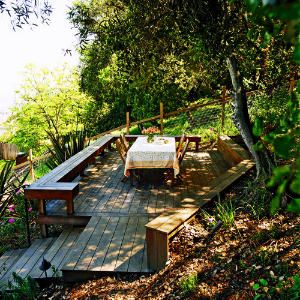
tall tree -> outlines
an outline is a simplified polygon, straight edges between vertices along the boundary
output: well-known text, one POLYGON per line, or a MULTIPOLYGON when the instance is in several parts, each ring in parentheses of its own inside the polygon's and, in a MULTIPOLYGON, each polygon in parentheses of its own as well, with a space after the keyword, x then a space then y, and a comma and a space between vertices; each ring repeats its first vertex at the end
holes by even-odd
POLYGON ((131 1, 127 0, 111 1, 101 1, 93 0, 88 1, 77 2, 70 13, 70 17, 74 24, 79 30, 79 35, 83 46, 93 49, 93 66, 90 62, 84 66, 82 74, 83 82, 87 79, 86 70, 91 67, 95 69, 96 64, 104 66, 108 64, 112 54, 116 54, 123 63, 123 70, 130 75, 129 80, 135 80, 146 74, 146 78, 150 78, 156 71, 166 56, 172 54, 187 61, 193 53, 206 59, 205 64, 198 65, 198 74, 206 74, 200 70, 206 69, 220 83, 229 85, 230 79, 234 86, 233 90, 235 102, 235 120, 245 141, 257 164, 258 174, 270 173, 271 161, 267 154, 260 155, 255 152, 254 146, 256 139, 252 134, 248 111, 246 95, 243 86, 243 77, 252 83, 252 87, 266 87, 272 90, 272 85, 277 85, 285 78, 289 64, 291 51, 286 51, 286 46, 281 33, 286 29, 280 21, 260 18, 260 22, 253 22, 244 1, 202 0, 193 0, 185 1, 179 0, 131 1), (265 27, 276 27, 272 25, 277 25, 276 34, 279 39, 266 35, 265 27), (277 60, 271 72, 273 77, 270 83, 267 65, 274 56, 277 60), (274 46, 277 50, 278 57, 271 51, 274 46))
POLYGON ((87 106, 92 103, 91 99, 79 90, 78 80, 79 82, 78 74, 67 66, 51 71, 47 69, 38 69, 32 66, 28 66, 24 83, 21 87, 19 92, 21 100, 18 106, 13 109, 12 113, 7 122, 7 127, 11 134, 11 140, 15 143, 19 145, 20 149, 25 150, 33 148, 37 151, 41 151, 44 149, 48 139, 46 131, 51 131, 55 136, 60 136, 78 129, 82 129, 86 121, 86 114, 87 106))

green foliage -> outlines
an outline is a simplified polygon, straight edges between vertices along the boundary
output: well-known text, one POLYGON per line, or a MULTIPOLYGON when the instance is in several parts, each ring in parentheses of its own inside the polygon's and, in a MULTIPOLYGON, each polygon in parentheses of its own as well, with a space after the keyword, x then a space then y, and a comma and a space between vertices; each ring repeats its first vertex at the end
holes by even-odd
POLYGON ((284 117, 287 113, 288 109, 288 100, 289 96, 287 88, 284 86, 275 89, 271 95, 266 92, 262 92, 256 93, 252 96, 249 97, 249 112, 252 120, 254 121, 253 132, 255 136, 260 136, 264 133, 266 133, 278 126, 280 119, 284 117))
POLYGON ((183 279, 180 283, 181 288, 184 293, 187 294, 193 293, 196 290, 198 282, 198 278, 197 274, 191 274, 191 275, 183 279))
POLYGON ((271 212, 275 213, 280 206, 281 200, 288 190, 295 194, 294 198, 289 206, 289 211, 299 212, 299 201, 298 199, 300 195, 299 187, 300 177, 300 145, 299 141, 300 137, 300 131, 299 127, 300 121, 300 99, 298 93, 294 93, 288 103, 288 113, 280 120, 280 124, 276 128, 276 129, 266 134, 261 136, 262 141, 266 142, 272 146, 275 154, 283 159, 290 160, 290 164, 277 167, 273 170, 273 174, 268 183, 268 187, 276 188, 276 192, 271 203, 271 212))
POLYGON ((254 299, 268 299, 272 298, 277 299, 289 299, 294 300, 299 299, 300 295, 300 277, 297 275, 287 277, 289 276, 280 276, 279 278, 270 276, 268 279, 260 278, 257 282, 253 284, 252 288, 255 293, 254 299), (290 281, 293 281, 292 286, 290 281))
POLYGON ((216 203, 216 210, 218 218, 222 221, 225 227, 229 228, 234 225, 235 217, 235 210, 233 206, 231 201, 229 199, 229 201, 223 204, 220 201, 216 203))
POLYGON ((76 131, 63 136, 57 136, 51 132, 48 132, 49 138, 51 142, 52 146, 48 148, 49 152, 53 155, 47 160, 46 165, 51 169, 53 169, 74 155, 84 149, 85 145, 86 135, 86 130, 76 131))
MULTIPOLYGON (((14 248, 20 248, 28 246, 27 242, 26 221, 25 202, 25 198, 21 187, 17 194, 13 198, 11 202, 7 203, 7 205, 3 207, 3 211, 1 211, 0 220, 0 254, 4 253, 6 250, 14 248)), ((30 205, 28 208, 28 218, 29 223, 33 222, 36 214, 30 205)))
MULTIPOLYGON (((229 86, 230 79, 225 65, 226 57, 234 53, 240 57, 241 68, 245 78, 246 89, 268 88, 268 92, 283 83, 286 75, 292 69, 291 56, 292 52, 287 46, 284 36, 284 26, 278 25, 276 38, 264 30, 263 24, 256 24, 248 13, 242 1, 192 1, 187 3, 180 1, 119 1, 117 6, 110 1, 76 1, 69 14, 71 20, 78 31, 82 46, 81 55, 82 60, 81 77, 81 87, 98 101, 90 107, 89 119, 93 120, 94 128, 87 128, 95 133, 115 127, 124 123, 126 110, 131 110, 131 120, 137 120, 159 114, 159 102, 163 101, 166 112, 185 106, 204 96, 212 96, 219 95, 222 86, 229 86)), ((277 25, 278 21, 271 24, 277 25)))
MULTIPOLYGON (((6 161, 0 172, 0 194, 1 194, 5 193, 7 188, 8 188, 8 184, 11 179, 12 175, 12 173, 11 172, 14 165, 14 161, 6 161)), ((0 196, 0 200, 1 198, 3 196, 0 196)))
POLYGON ((38 179, 45 175, 51 170, 47 165, 45 162, 42 162, 38 164, 34 169, 35 177, 38 179))
POLYGON ((15 273, 11 274, 13 275, 13 282, 9 282, 7 287, 10 291, 5 291, 6 287, 3 287, 4 291, 3 290, 2 295, 3 299, 8 300, 12 300, 10 299, 17 300, 31 300, 36 299, 39 289, 38 291, 38 286, 34 279, 30 277, 23 278, 15 273))
POLYGON ((300 276, 295 275, 294 277, 293 275, 293 282, 294 280, 293 286, 288 289, 287 293, 289 297, 289 299, 294 300, 299 299, 300 297, 300 276))
POLYGON ((31 148, 34 149, 34 153, 39 154, 45 150, 48 142, 46 131, 50 131, 58 135, 63 135, 78 129, 82 129, 86 121, 86 112, 92 100, 80 91, 78 83, 79 79, 77 74, 66 66, 52 71, 45 69, 38 69, 32 66, 28 66, 25 76, 25 80, 19 92, 21 100, 20 105, 14 108, 10 117, 7 122, 6 126, 11 134, 10 141, 17 144, 22 151, 27 151, 31 148))

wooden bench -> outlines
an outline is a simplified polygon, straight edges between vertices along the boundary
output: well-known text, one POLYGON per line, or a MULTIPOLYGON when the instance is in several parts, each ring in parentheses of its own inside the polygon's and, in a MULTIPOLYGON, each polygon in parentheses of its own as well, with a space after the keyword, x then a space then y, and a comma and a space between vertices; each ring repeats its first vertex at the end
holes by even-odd
MULTIPOLYGON (((199 150, 199 145, 201 141, 201 137, 199 136, 193 136, 187 135, 186 138, 188 138, 190 142, 191 143, 195 143, 195 151, 198 152, 199 150)), ((144 135, 125 135, 126 139, 130 142, 134 142, 137 138, 142 136, 144 135)), ((173 137, 175 137, 175 141, 178 142, 180 141, 181 137, 180 135, 172 136, 173 137)), ((163 136, 167 136, 169 135, 165 135, 163 136)))
POLYGON ((188 222, 194 217, 198 209, 217 196, 235 181, 252 168, 255 164, 249 157, 248 152, 229 138, 226 136, 221 136, 218 140, 218 150, 220 151, 231 167, 225 172, 209 183, 209 185, 194 192, 189 190, 189 197, 186 199, 182 199, 181 204, 185 206, 194 206, 180 209, 171 209, 164 213, 145 225, 146 229, 147 255, 148 261, 148 267, 153 270, 158 270, 164 267, 169 258, 169 239, 173 236, 188 222))
POLYGON ((178 231, 182 229, 184 225, 193 219, 199 208, 186 208, 182 209, 172 209, 162 214, 150 222, 145 225, 146 229, 147 254, 148 266, 151 270, 158 270, 164 267, 169 258, 169 241, 178 231))
MULTIPOLYGON (((39 210, 39 214, 41 217, 46 215, 46 209, 45 200, 57 199, 66 200, 67 212, 68 216, 74 214, 74 207, 73 200, 79 192, 79 183, 74 182, 70 182, 83 172, 87 165, 95 161, 95 157, 101 153, 105 148, 115 141, 115 137, 111 135, 107 135, 98 139, 93 143, 61 164, 25 189, 25 197, 30 200, 35 199, 39 200, 38 206, 39 210)), ((47 226, 41 223, 42 235, 47 236, 47 226)))
POLYGON ((233 141, 230 137, 226 136, 219 136, 218 139, 217 144, 218 150, 223 156, 226 162, 231 166, 233 166, 239 163, 243 160, 245 160, 249 159, 249 153, 242 147, 233 141))

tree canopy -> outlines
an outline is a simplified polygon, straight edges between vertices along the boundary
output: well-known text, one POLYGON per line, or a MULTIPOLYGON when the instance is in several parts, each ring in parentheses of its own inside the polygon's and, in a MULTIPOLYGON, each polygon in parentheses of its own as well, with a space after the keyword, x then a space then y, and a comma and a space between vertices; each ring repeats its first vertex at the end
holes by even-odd
POLYGON ((60 136, 73 131, 82 129, 86 123, 86 119, 85 115, 88 107, 92 102, 91 99, 79 90, 78 81, 78 74, 66 65, 61 68, 55 70, 39 69, 33 66, 28 66, 26 72, 24 82, 19 91, 21 102, 13 111, 7 122, 7 126, 11 135, 11 141, 19 145, 22 150, 26 150, 33 148, 37 151, 42 151, 45 147, 45 143, 47 143, 47 130, 58 136, 60 136))

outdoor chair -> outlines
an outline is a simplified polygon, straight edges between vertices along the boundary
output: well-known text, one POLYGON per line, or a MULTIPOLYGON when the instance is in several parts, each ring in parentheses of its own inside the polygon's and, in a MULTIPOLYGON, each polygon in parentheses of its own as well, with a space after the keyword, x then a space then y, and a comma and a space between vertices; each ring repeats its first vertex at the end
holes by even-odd
POLYGON ((115 143, 116 145, 117 150, 121 158, 124 165, 125 165, 126 160, 126 156, 127 152, 125 145, 121 142, 121 139, 117 139, 115 143))
POLYGON ((181 152, 179 152, 177 157, 178 159, 179 164, 180 166, 182 162, 184 157, 189 145, 189 141, 190 143, 189 139, 186 139, 184 146, 181 152))
MULTIPOLYGON (((125 165, 126 161, 126 157, 129 147, 129 143, 127 149, 126 146, 121 137, 120 138, 116 140, 116 147, 119 154, 121 158, 124 165, 125 165)), ((133 177, 135 177, 138 181, 139 183, 139 178, 137 174, 135 174, 134 170, 130 170, 130 182, 132 186, 133 184, 133 177)), ((125 175, 122 180, 122 182, 128 181, 126 180, 128 179, 125 175)))
POLYGON ((178 145, 176 154, 177 156, 178 157, 182 149, 184 141, 185 141, 186 137, 185 133, 184 135, 183 133, 181 137, 178 145))
MULTIPOLYGON (((181 152, 179 152, 177 157, 179 165, 180 167, 181 165, 188 148, 190 142, 189 139, 186 139, 185 143, 181 152)), ((176 179, 180 181, 182 181, 182 177, 180 173, 178 174, 176 179)))
POLYGON ((120 136, 120 140, 124 147, 125 147, 126 151, 127 154, 128 149, 129 151, 130 146, 126 138, 124 133, 123 132, 120 136))

